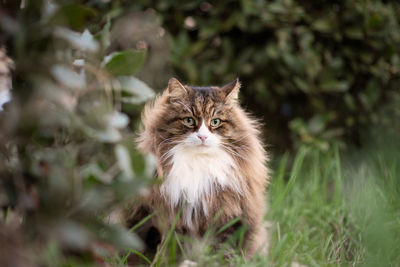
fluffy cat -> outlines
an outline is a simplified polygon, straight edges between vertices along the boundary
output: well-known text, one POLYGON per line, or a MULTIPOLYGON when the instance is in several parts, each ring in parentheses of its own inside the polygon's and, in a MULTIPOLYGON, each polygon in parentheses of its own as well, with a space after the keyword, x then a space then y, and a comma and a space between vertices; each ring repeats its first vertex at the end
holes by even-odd
POLYGON ((240 223, 246 226, 245 245, 248 258, 258 251, 266 251, 266 231, 263 226, 263 217, 265 210, 265 188, 268 180, 267 157, 260 138, 259 125, 239 106, 238 97, 240 83, 236 80, 222 87, 194 87, 181 84, 176 78, 171 78, 167 89, 152 103, 146 105, 143 115, 143 128, 137 141, 138 147, 142 152, 155 155, 157 162, 157 176, 160 180, 140 202, 130 214, 130 225, 134 224, 149 213, 154 213, 151 224, 141 230, 147 245, 151 246, 158 242, 151 233, 158 231, 162 237, 168 230, 180 210, 181 214, 176 226, 177 231, 193 237, 201 237, 209 227, 221 227, 237 217, 241 218, 240 223))

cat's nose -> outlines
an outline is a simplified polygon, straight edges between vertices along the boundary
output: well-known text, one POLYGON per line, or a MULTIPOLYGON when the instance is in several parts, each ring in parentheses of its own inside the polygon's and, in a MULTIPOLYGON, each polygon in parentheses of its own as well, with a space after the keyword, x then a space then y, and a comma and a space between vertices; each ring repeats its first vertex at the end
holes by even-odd
POLYGON ((202 142, 203 144, 207 138, 207 136, 205 135, 197 134, 197 136, 202 142))

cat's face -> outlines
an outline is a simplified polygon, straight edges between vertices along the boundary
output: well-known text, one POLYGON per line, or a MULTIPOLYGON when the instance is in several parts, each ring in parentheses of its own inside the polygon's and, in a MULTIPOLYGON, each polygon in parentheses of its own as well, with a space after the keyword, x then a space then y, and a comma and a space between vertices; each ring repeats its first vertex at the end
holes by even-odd
POLYGON ((227 146, 237 135, 237 125, 233 117, 232 109, 236 107, 236 100, 239 83, 235 81, 223 87, 194 87, 184 86, 174 79, 170 83, 168 89, 169 95, 162 124, 159 128, 159 132, 163 140, 160 144, 164 142, 173 146, 177 146, 188 149, 193 149, 201 153, 209 151, 212 152, 213 149, 227 146))

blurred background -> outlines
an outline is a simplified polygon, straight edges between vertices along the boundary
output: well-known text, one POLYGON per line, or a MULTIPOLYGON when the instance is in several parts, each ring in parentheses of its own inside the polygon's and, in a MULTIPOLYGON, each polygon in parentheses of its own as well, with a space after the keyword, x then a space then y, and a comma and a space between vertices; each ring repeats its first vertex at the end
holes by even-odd
MULTIPOLYGON (((21 1, 3 1, 3 33, 0 41, 6 42, 11 57, 18 51, 14 39, 10 38, 18 29, 20 38, 19 47, 30 42, 34 45, 39 45, 38 35, 31 41, 28 28, 36 25, 19 24, 11 20, 19 18, 39 23, 43 16, 51 17, 51 24, 67 26, 76 31, 90 30, 96 33, 107 24, 110 28, 109 39, 105 53, 129 49, 146 51, 146 58, 143 66, 135 75, 149 85, 154 91, 159 92, 165 88, 169 77, 175 76, 185 83, 193 85, 222 85, 238 77, 242 82, 241 100, 244 106, 264 122, 267 142, 273 150, 282 152, 301 143, 308 143, 326 150, 332 142, 362 146, 362 133, 375 124, 383 128, 385 119, 378 112, 386 106, 398 104, 399 94, 400 43, 399 4, 394 1, 333 1, 317 4, 306 1, 219 1, 214 3, 203 1, 105 1, 74 1, 62 10, 55 10, 55 1, 48 1, 48 9, 40 6, 47 1, 26 1, 37 8, 22 8, 21 1), (84 9, 79 9, 78 4, 85 5, 84 9)), ((399 111, 395 109, 387 112, 399 117, 399 111)))
MULTIPOLYGON (((140 123, 140 113, 145 102, 164 90, 170 77, 177 77, 181 82, 191 85, 223 85, 238 77, 242 84, 240 96, 242 105, 263 122, 265 141, 273 157, 272 169, 286 152, 295 154, 304 147, 323 154, 338 150, 353 160, 364 148, 371 152, 371 144, 389 143, 389 147, 399 141, 400 93, 400 3, 396 1, 303 1, 289 0, 193 1, 55 0, 1 0, 0 5, 0 96, 4 99, 0 116, 0 174, 1 180, 0 205, 3 209, 4 225, 0 233, 0 266, 34 266, 39 262, 50 264, 62 257, 67 262, 96 262, 103 265, 105 256, 128 246, 139 251, 142 245, 136 236, 116 226, 104 222, 104 216, 118 204, 140 194, 150 182, 147 178, 152 170, 152 160, 141 155, 134 148, 134 137, 140 123), (72 259, 68 256, 84 253, 84 257, 72 259)), ((292 167, 290 155, 287 170, 292 167)), ((397 168, 393 179, 399 178, 397 168)))

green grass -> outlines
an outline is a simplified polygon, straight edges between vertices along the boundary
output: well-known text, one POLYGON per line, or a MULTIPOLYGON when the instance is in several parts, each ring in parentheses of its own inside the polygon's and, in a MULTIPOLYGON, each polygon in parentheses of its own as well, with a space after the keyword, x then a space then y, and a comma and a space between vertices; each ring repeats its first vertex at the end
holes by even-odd
MULTIPOLYGON (((239 251, 230 250, 231 257, 229 261, 235 266, 291 266, 294 262, 309 266, 399 266, 400 254, 400 160, 397 156, 398 146, 389 146, 376 149, 367 149, 354 153, 340 153, 337 148, 327 152, 320 152, 302 147, 294 157, 284 154, 274 165, 274 172, 268 192, 269 211, 265 219, 270 223, 270 251, 268 257, 257 256, 247 262, 239 251)), ((169 266, 178 265, 183 259, 188 258, 198 262, 200 266, 218 266, 227 264, 225 257, 226 246, 215 252, 208 246, 206 241, 187 240, 187 237, 177 235, 172 227, 165 244, 161 245, 155 259, 150 259, 154 266, 169 266), (182 242, 195 242, 192 252, 183 252, 182 242)), ((121 257, 116 265, 126 265, 126 258, 121 257)))

